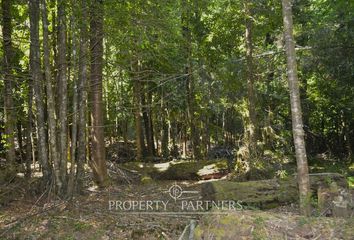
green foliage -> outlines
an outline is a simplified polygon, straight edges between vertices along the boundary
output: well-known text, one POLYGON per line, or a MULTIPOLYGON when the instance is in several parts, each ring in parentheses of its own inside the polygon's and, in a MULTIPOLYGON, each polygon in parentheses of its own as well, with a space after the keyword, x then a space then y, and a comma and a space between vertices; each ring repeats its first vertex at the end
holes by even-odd
POLYGON ((354 188, 354 177, 352 176, 350 177, 348 177, 348 183, 350 188, 354 188))
MULTIPOLYGON (((242 1, 228 0, 184 0, 117 1, 108 0, 104 2, 104 64, 103 68, 104 112, 104 124, 107 140, 115 141, 123 139, 128 142, 135 139, 135 128, 132 80, 138 77, 144 91, 140 95, 150 96, 151 102, 142 103, 145 111, 150 112, 155 143, 158 150, 156 155, 160 155, 164 129, 167 125, 169 135, 167 144, 170 151, 176 147, 181 153, 183 143, 187 143, 187 158, 190 153, 189 146, 192 130, 188 119, 187 102, 190 94, 193 100, 193 121, 198 131, 201 149, 204 157, 214 145, 231 147, 241 154, 248 143, 246 134, 250 120, 248 115, 245 46, 245 20, 249 18, 252 23, 252 36, 257 120, 259 136, 258 145, 261 150, 257 159, 248 167, 264 171, 275 163, 283 164, 293 160, 292 131, 284 52, 281 2, 273 0, 251 1, 249 7, 251 16, 247 16, 242 1), (191 64, 190 78, 193 83, 193 93, 188 93, 186 67, 191 64), (141 69, 136 73, 132 66, 137 58, 141 69), (185 30, 190 31, 190 38, 185 37, 185 30)), ((327 0, 316 1, 298 0, 293 3, 295 35, 307 151, 310 157, 324 153, 332 158, 343 159, 350 157, 354 148, 354 105, 353 64, 354 14, 352 1, 342 0, 335 1, 327 0)), ((13 62, 14 100, 18 122, 21 122, 23 133, 30 111, 36 112, 36 108, 29 109, 28 103, 31 81, 29 74, 29 56, 30 52, 28 4, 24 1, 13 1, 12 14, 14 64, 13 62)), ((84 13, 76 1, 67 1, 68 39, 68 61, 70 60, 69 92, 70 102, 73 96, 72 83, 77 76, 76 60, 72 58, 75 40, 80 34, 76 20, 84 13)), ((59 68, 56 64, 56 1, 48 1, 48 11, 53 79, 53 88, 58 89, 54 78, 59 68)), ((271 174, 286 177, 287 171, 278 169, 271 174)), ((4 109, 0 108, 1 126, 4 119, 4 109)), ((336 162, 330 170, 338 171, 335 166, 346 167, 336 162)), ((4 91, 3 81, 0 81, 0 92, 4 91)), ((3 58, 3 49, 1 48, 0 57, 3 58)), ((72 112, 70 108, 69 126, 72 112)), ((6 136, 2 132, 2 142, 6 136)), ((42 40, 42 28, 39 36, 42 40)), ((1 97, 0 106, 4 105, 1 97)))

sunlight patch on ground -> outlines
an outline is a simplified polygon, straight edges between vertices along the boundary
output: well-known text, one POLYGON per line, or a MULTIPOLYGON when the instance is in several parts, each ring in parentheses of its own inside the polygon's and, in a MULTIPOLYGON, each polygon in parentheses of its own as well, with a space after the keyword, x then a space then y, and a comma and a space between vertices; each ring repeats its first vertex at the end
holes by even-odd
POLYGON ((219 172, 219 171, 216 164, 209 164, 211 165, 207 165, 203 167, 203 168, 198 171, 198 175, 200 176, 207 175, 219 172))
POLYGON ((175 161, 177 160, 173 160, 168 162, 162 163, 158 163, 153 165, 154 167, 155 168, 160 172, 166 171, 171 165, 174 165, 188 162, 190 161, 183 160, 175 161))
POLYGON ((162 163, 154 164, 154 167, 160 172, 166 171, 169 167, 171 164, 171 162, 165 162, 167 163, 162 163))

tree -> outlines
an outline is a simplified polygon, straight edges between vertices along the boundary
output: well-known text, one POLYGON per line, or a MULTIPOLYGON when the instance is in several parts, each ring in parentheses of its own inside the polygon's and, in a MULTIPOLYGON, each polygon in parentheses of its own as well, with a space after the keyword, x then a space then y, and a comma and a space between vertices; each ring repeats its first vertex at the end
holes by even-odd
MULTIPOLYGON (((70 80, 71 71, 73 76, 72 85, 73 90, 72 103, 71 140, 70 151, 70 173, 68 179, 67 195, 70 199, 73 195, 75 186, 75 168, 77 165, 77 156, 76 151, 77 153, 78 123, 78 114, 79 116, 78 107, 79 102, 78 89, 78 73, 77 69, 78 69, 77 65, 78 61, 77 55, 78 55, 77 51, 78 45, 78 40, 77 31, 75 30, 78 23, 78 19, 76 13, 82 11, 75 11, 70 19, 70 27, 68 32, 70 33, 69 44, 71 39, 71 45, 70 64, 68 74, 70 80)), ((75 2, 71 2, 73 7, 80 6, 75 4, 75 2)))
POLYGON ((32 161, 34 157, 33 150, 33 125, 33 114, 32 110, 33 102, 33 81, 29 77, 28 82, 28 97, 27 101, 28 107, 27 115, 28 119, 27 118, 26 137, 26 177, 29 178, 31 177, 31 167, 32 161))
POLYGON ((67 101, 68 94, 67 87, 68 83, 67 78, 67 63, 66 56, 67 52, 66 33, 66 0, 59 0, 58 3, 58 69, 58 77, 59 103, 59 138, 60 173, 61 182, 58 182, 57 185, 59 189, 57 190, 61 191, 66 181, 67 171, 67 158, 68 154, 67 137, 67 101))
POLYGON ((293 134, 297 164, 298 182, 300 198, 300 209, 301 213, 308 216, 311 214, 310 199, 311 195, 308 171, 308 167, 304 136, 300 96, 299 83, 297 69, 295 46, 293 34, 293 25, 291 0, 282 0, 283 18, 287 60, 287 71, 290 94, 290 98, 292 119, 292 124, 293 134))
POLYGON ((45 115, 43 97, 43 87, 41 70, 40 61, 40 55, 39 32, 39 8, 40 10, 39 0, 29 0, 30 34, 30 64, 31 76, 33 81, 34 91, 34 95, 36 106, 37 116, 36 123, 37 121, 37 126, 38 144, 37 142, 38 157, 43 169, 43 179, 45 183, 49 179, 51 170, 48 159, 48 154, 47 133, 45 125, 45 115))
POLYGON ((145 131, 146 141, 147 154, 149 158, 153 158, 155 154, 154 137, 154 133, 152 119, 152 113, 151 109, 152 101, 152 91, 148 86, 148 84, 143 84, 141 88, 142 88, 142 91, 140 95, 141 97, 141 102, 143 113, 143 119, 145 131))
MULTIPOLYGON (((142 95, 142 86, 141 82, 139 78, 139 74, 140 68, 139 63, 138 56, 133 56, 132 71, 134 72, 132 82, 133 80, 133 101, 134 107, 135 129, 135 134, 137 154, 137 160, 140 161, 144 159, 145 145, 144 136, 142 124, 142 114, 141 101, 142 95)), ((136 51, 135 53, 137 55, 138 55, 136 51)))
POLYGON ((79 23, 80 36, 79 43, 79 57, 78 90, 78 96, 79 100, 78 105, 79 112, 78 119, 78 148, 76 180, 77 182, 77 189, 80 193, 83 184, 82 180, 84 172, 84 164, 86 160, 86 147, 87 141, 86 141, 87 105, 87 79, 88 54, 89 54, 88 47, 88 26, 87 7, 86 0, 82 0, 80 6, 81 17, 79 23))
POLYGON ((13 84, 14 80, 13 75, 14 74, 13 69, 14 56, 12 46, 12 26, 11 22, 12 18, 11 14, 12 0, 3 0, 1 5, 2 7, 2 17, 3 49, 3 63, 4 85, 5 90, 4 99, 5 123, 6 146, 7 150, 6 155, 6 159, 10 164, 12 168, 14 164, 16 155, 15 154, 14 128, 15 129, 14 125, 16 122, 16 112, 14 107, 13 98, 13 84))
POLYGON ((104 108, 103 99, 102 82, 103 60, 103 4, 102 0, 93 0, 91 11, 90 27, 91 35, 90 33, 91 63, 91 95, 92 99, 91 112, 91 121, 92 125, 91 129, 92 153, 92 159, 90 163, 94 176, 94 178, 99 187, 103 187, 107 185, 108 181, 105 153, 105 149, 103 113, 103 106, 104 108))
POLYGON ((192 139, 193 157, 199 161, 201 157, 200 146, 200 140, 197 116, 196 115, 195 87, 195 82, 193 70, 193 60, 192 55, 193 51, 192 40, 192 32, 191 25, 192 15, 191 11, 192 5, 188 0, 182 0, 182 9, 183 7, 181 18, 182 28, 182 32, 184 43, 183 45, 186 64, 185 65, 185 78, 186 100, 187 110, 186 108, 187 117, 190 129, 191 141, 192 139))
POLYGON ((246 26, 245 34, 246 50, 247 80, 247 92, 248 104, 249 120, 248 133, 249 149, 250 153, 256 152, 258 136, 257 138, 258 127, 256 113, 256 106, 254 82, 255 79, 253 57, 253 46, 252 31, 253 23, 252 25, 253 17, 251 13, 250 5, 247 0, 244 2, 245 16, 245 28, 246 26))
POLYGON ((61 183, 59 167, 60 165, 60 160, 58 152, 57 139, 57 132, 56 128, 57 124, 54 97, 52 85, 52 78, 50 62, 50 46, 48 24, 49 26, 47 15, 47 9, 46 0, 41 0, 42 23, 43 29, 43 52, 44 50, 43 59, 44 73, 46 86, 47 100, 48 122, 49 150, 49 154, 51 162, 54 163, 54 173, 57 185, 60 190, 61 183))

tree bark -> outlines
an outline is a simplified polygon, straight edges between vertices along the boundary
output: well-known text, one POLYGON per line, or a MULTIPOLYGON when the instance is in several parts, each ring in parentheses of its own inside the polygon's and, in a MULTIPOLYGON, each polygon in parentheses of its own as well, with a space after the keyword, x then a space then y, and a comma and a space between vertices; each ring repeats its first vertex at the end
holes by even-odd
POLYGON ((48 119, 49 141, 49 156, 51 161, 54 165, 54 175, 57 183, 61 183, 59 168, 60 164, 60 160, 58 154, 57 138, 56 123, 57 125, 55 106, 53 90, 52 85, 52 79, 50 63, 50 48, 49 33, 48 26, 49 26, 47 14, 47 9, 46 0, 41 0, 42 23, 43 27, 43 50, 44 52, 43 56, 44 72, 46 85, 47 99, 48 119))
POLYGON ((5 126, 6 151, 6 159, 9 164, 10 168, 14 167, 16 155, 15 154, 15 143, 14 138, 15 134, 14 130, 15 130, 14 124, 16 123, 16 112, 14 108, 13 97, 13 83, 14 79, 12 75, 13 68, 14 56, 12 46, 12 27, 11 23, 12 17, 11 12, 12 0, 3 0, 1 6, 2 4, 2 23, 3 45, 3 63, 4 85, 4 91, 5 89, 4 98, 5 126))
POLYGON ((295 48, 293 33, 293 26, 292 11, 291 0, 282 0, 282 5, 284 29, 284 34, 286 47, 287 63, 287 71, 290 94, 290 98, 292 118, 292 123, 294 143, 297 163, 298 181, 300 200, 300 210, 302 214, 307 216, 311 214, 311 209, 310 202, 311 194, 309 181, 307 157, 305 145, 301 106, 299 84, 297 72, 297 68, 295 48))
POLYGON ((67 136, 67 81, 67 63, 66 56, 67 52, 66 35, 66 0, 59 0, 58 3, 58 68, 58 78, 59 82, 58 86, 59 96, 59 132, 60 170, 60 174, 61 182, 57 182, 58 191, 60 191, 65 187, 67 174, 67 159, 68 155, 67 136))
POLYGON ((246 16, 245 23, 246 29, 245 33, 246 49, 247 79, 247 94, 248 100, 249 122, 248 126, 249 142, 249 149, 250 153, 255 153, 257 150, 257 125, 256 108, 255 106, 256 102, 255 98, 254 81, 255 76, 254 74, 253 51, 252 28, 252 16, 249 5, 248 1, 244 1, 244 7, 246 16))
POLYGON ((32 128, 33 122, 33 114, 32 110, 33 102, 33 83, 31 79, 29 79, 28 82, 28 110, 27 114, 28 120, 27 118, 26 138, 26 171, 25 175, 28 180, 31 176, 31 170, 32 158, 34 157, 33 148, 33 143, 32 138, 33 140, 32 134, 33 126, 32 128))
POLYGON ((33 140, 33 92, 33 82, 32 78, 28 78, 28 96, 27 101, 28 107, 27 111, 26 132, 26 168, 25 177, 30 180, 31 174, 31 166, 32 162, 35 162, 35 152, 33 151, 34 147, 33 140))
MULTIPOLYGON (((71 53, 72 58, 70 60, 71 64, 70 65, 72 69, 73 75, 72 73, 73 79, 73 86, 72 109, 72 120, 71 135, 70 164, 71 162, 70 169, 70 173, 68 179, 68 186, 67 195, 70 199, 74 193, 75 181, 75 166, 77 161, 76 157, 77 145, 78 118, 78 91, 77 68, 77 39, 76 32, 72 30, 76 28, 77 19, 73 15, 71 19, 71 24, 70 24, 72 32, 71 36, 71 44, 72 48, 71 53)), ((69 74, 70 77, 70 71, 69 74)))
POLYGON ((93 3, 91 13, 91 38, 90 42, 91 46, 91 83, 92 109, 91 113, 92 125, 92 156, 91 167, 93 170, 95 182, 101 187, 105 187, 108 183, 108 179, 105 155, 105 150, 103 114, 103 100, 102 81, 103 59, 103 4, 102 0, 94 0, 93 3))
POLYGON ((148 89, 145 83, 142 87, 142 89, 144 89, 143 93, 141 95, 141 101, 143 112, 143 118, 145 129, 145 134, 147 146, 147 154, 149 158, 152 158, 155 154, 154 138, 153 131, 152 121, 151 112, 151 106, 152 102, 151 100, 152 96, 151 93, 144 94, 149 91, 149 87, 148 89), (145 100, 147 96, 148 100, 145 100))
POLYGON ((186 85, 187 107, 187 116, 190 129, 193 154, 194 159, 199 160, 201 157, 200 147, 199 130, 196 124, 197 121, 195 113, 195 104, 196 106, 195 97, 195 89, 194 91, 195 85, 193 75, 192 50, 193 52, 192 45, 192 41, 191 20, 191 12, 189 4, 188 6, 188 1, 184 0, 182 2, 184 8, 182 16, 182 32, 185 43, 184 45, 185 51, 185 55, 186 65, 185 70, 186 78, 186 82, 185 87, 186 85))
POLYGON ((84 165, 86 161, 86 130, 87 120, 86 116, 87 108, 86 101, 87 103, 87 72, 88 48, 88 27, 87 23, 88 21, 87 10, 88 12, 86 0, 81 0, 81 17, 79 25, 80 29, 79 56, 79 65, 78 88, 78 96, 79 100, 78 107, 79 111, 78 122, 78 144, 77 171, 76 175, 77 187, 78 192, 81 192, 83 183, 84 165))
POLYGON ((166 95, 162 85, 161 94, 161 117, 162 127, 161 132, 162 130, 161 139, 161 153, 163 158, 166 159, 168 158, 169 154, 169 137, 170 139, 169 132, 169 125, 167 121, 168 113, 167 107, 165 101, 165 99, 166 95))
POLYGON ((50 173, 50 167, 48 159, 48 155, 47 134, 45 126, 45 120, 43 87, 41 74, 40 57, 39 32, 39 0, 29 0, 30 24, 30 67, 34 88, 34 95, 36 104, 37 116, 37 121, 38 141, 37 145, 38 153, 38 159, 42 165, 43 175, 43 179, 45 183, 48 179, 49 181, 50 173))
POLYGON ((142 124, 143 124, 142 119, 143 116, 141 102, 142 104, 142 93, 143 95, 142 86, 140 79, 140 69, 139 54, 136 46, 138 44, 136 39, 133 39, 132 43, 135 48, 133 51, 132 61, 131 65, 133 86, 133 104, 134 108, 135 128, 136 149, 137 153, 137 161, 141 161, 144 160, 145 146, 143 127, 142 124))
POLYGON ((23 155, 24 151, 23 146, 23 140, 22 127, 22 123, 21 119, 18 119, 17 124, 17 135, 19 150, 19 156, 20 162, 22 165, 23 161, 23 155))
POLYGON ((144 146, 145 146, 144 142, 142 124, 141 99, 140 101, 141 87, 141 85, 138 78, 137 77, 133 77, 133 93, 134 111, 135 121, 136 141, 137 157, 137 161, 139 161, 143 160, 144 156, 144 146))

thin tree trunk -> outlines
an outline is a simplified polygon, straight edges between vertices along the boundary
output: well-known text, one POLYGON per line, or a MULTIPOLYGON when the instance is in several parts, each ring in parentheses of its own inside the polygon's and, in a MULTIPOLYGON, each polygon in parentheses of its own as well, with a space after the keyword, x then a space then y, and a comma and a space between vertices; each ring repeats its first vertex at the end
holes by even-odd
POLYGON ((169 147, 168 149, 169 141, 169 125, 167 121, 167 115, 168 117, 167 111, 167 107, 165 101, 165 92, 162 86, 161 95, 161 112, 162 110, 161 119, 162 125, 161 144, 161 151, 163 158, 167 159, 169 155, 169 147))
MULTIPOLYGON (((71 64, 73 71, 73 89, 72 112, 73 110, 72 117, 71 140, 71 155, 70 153, 71 159, 70 172, 68 180, 68 189, 67 194, 69 198, 73 195, 75 183, 75 166, 77 161, 76 156, 77 145, 78 117, 78 104, 77 73, 76 68, 77 70, 77 39, 75 31, 72 35, 72 57, 71 64)), ((75 29, 77 21, 75 17, 71 17, 71 30, 75 29)))
POLYGON ((22 125, 22 121, 19 119, 17 122, 17 136, 18 140, 17 138, 19 149, 19 156, 20 162, 22 165, 23 161, 23 155, 24 151, 23 146, 23 142, 22 125))
POLYGON ((291 109, 292 117, 292 123, 294 143, 297 162, 298 182, 300 198, 300 210, 303 215, 309 216, 311 213, 310 198, 311 193, 309 179, 307 158, 305 145, 301 106, 299 84, 297 72, 297 68, 295 48, 293 33, 293 26, 292 11, 291 0, 282 0, 283 17, 287 59, 287 71, 290 94, 291 109))
POLYGON ((14 108, 13 97, 13 81, 12 72, 14 57, 12 46, 12 27, 11 23, 12 17, 11 13, 12 1, 10 0, 2 0, 2 24, 3 46, 3 63, 4 85, 5 94, 4 95, 4 101, 5 123, 6 147, 7 149, 6 154, 6 159, 9 164, 10 168, 14 167, 16 157, 15 152, 14 130, 15 130, 14 124, 16 123, 16 112, 14 108))
POLYGON ((146 141, 147 145, 147 154, 149 158, 153 158, 155 149, 154 144, 154 138, 152 128, 151 118, 150 103, 149 99, 147 103, 146 98, 145 91, 147 86, 143 85, 142 88, 144 90, 142 94, 140 94, 141 96, 141 103, 143 111, 143 117, 146 141))
POLYGON ((77 114, 78 108, 78 97, 77 86, 77 82, 75 79, 73 89, 74 93, 73 98, 73 103, 72 101, 73 107, 72 127, 71 136, 71 157, 70 174, 68 180, 68 196, 70 196, 73 194, 75 182, 74 180, 75 178, 75 174, 76 156, 77 142, 77 138, 78 126, 77 128, 78 120, 77 114))
POLYGON ((32 111, 33 99, 33 86, 32 81, 30 78, 28 81, 28 110, 27 114, 28 120, 27 119, 26 139, 26 174, 25 174, 28 179, 31 177, 31 171, 32 157, 34 156, 33 149, 32 133, 33 115, 32 111))
POLYGON ((101 187, 105 187, 108 182, 105 153, 105 147, 103 121, 103 100, 102 81, 103 59, 103 4, 102 0, 94 0, 91 12, 91 38, 90 42, 91 46, 91 75, 92 109, 91 115, 92 123, 92 158, 91 165, 96 183, 101 187))
MULTIPOLYGON (((142 85, 140 79, 139 73, 140 69, 139 57, 137 49, 134 50, 134 55, 132 56, 132 60, 131 69, 133 73, 132 75, 133 87, 133 102, 134 108, 135 128, 136 150, 137 157, 136 161, 140 161, 144 160, 145 147, 143 127, 142 124, 142 114, 143 116, 141 102, 142 104, 142 85)), ((137 42, 135 38, 132 44, 137 45, 137 42)))
POLYGON ((86 128, 87 120, 86 116, 87 108, 86 104, 87 100, 87 73, 88 49, 88 28, 87 21, 88 23, 87 10, 88 12, 86 0, 81 0, 81 11, 82 13, 79 26, 80 26, 79 59, 79 65, 78 88, 78 94, 79 100, 78 107, 79 111, 78 130, 78 142, 77 171, 76 176, 77 188, 78 192, 81 192, 83 184, 84 164, 86 161, 86 128))
POLYGON ((60 172, 59 173, 60 160, 58 154, 57 137, 56 124, 56 116, 54 98, 53 90, 52 85, 52 79, 50 63, 50 46, 48 24, 49 26, 47 15, 47 11, 46 0, 41 0, 42 23, 43 25, 43 52, 44 50, 43 59, 44 68, 47 96, 48 121, 49 139, 49 154, 51 162, 54 164, 54 173, 57 184, 61 185, 60 172))
POLYGON ((126 147, 128 144, 128 120, 124 119, 122 122, 122 132, 124 144, 126 147))
POLYGON ((58 83, 59 99, 59 132, 60 170, 60 174, 61 182, 57 183, 59 193, 65 188, 67 173, 67 159, 68 155, 67 136, 67 76, 67 63, 66 56, 67 52, 66 35, 66 13, 65 0, 59 0, 58 3, 58 67, 59 67, 58 71, 59 85, 58 83))
POLYGON ((246 53, 247 75, 247 95, 248 99, 249 121, 248 131, 249 135, 249 144, 250 152, 256 152, 258 136, 257 135, 257 123, 255 102, 254 81, 255 76, 254 75, 253 51, 252 28, 252 15, 250 9, 249 3, 245 0, 244 6, 246 17, 245 23, 246 27, 245 35, 246 45, 246 53))
POLYGON ((139 81, 140 80, 135 77, 133 80, 133 85, 134 111, 135 121, 136 141, 137 157, 137 161, 139 161, 143 160, 144 146, 144 142, 142 124, 141 102, 140 99, 141 90, 141 86, 139 81))
POLYGON ((41 73, 40 58, 39 31, 39 0, 29 0, 30 24, 30 36, 31 40, 30 47, 30 66, 31 72, 34 88, 34 95, 36 104, 37 116, 37 120, 38 142, 37 146, 38 152, 38 159, 42 165, 43 177, 44 182, 48 181, 50 176, 50 167, 48 159, 48 155, 47 134, 45 126, 45 117, 43 97, 43 89, 41 73))
MULTIPOLYGON (((49 0, 49 9, 52 9, 51 13, 52 17, 51 22, 52 27, 51 36, 51 45, 53 53, 52 62, 51 61, 52 67, 52 78, 55 84, 53 84, 53 94, 54 102, 57 103, 59 102, 58 91, 58 85, 60 84, 57 84, 58 80, 58 55, 57 50, 58 36, 57 17, 56 4, 57 0, 49 0)), ((57 125, 58 123, 59 104, 56 104, 55 112, 57 119, 57 125)), ((57 136, 58 156, 60 162, 59 142, 59 138, 57 136)))
POLYGON ((158 144, 155 145, 154 138, 154 128, 152 110, 152 98, 153 98, 151 89, 149 87, 148 89, 147 97, 147 101, 148 107, 147 105, 148 116, 148 120, 150 139, 150 150, 152 154, 152 156, 155 156, 156 154, 156 150, 155 148, 158 144))
POLYGON ((183 0, 182 3, 184 7, 184 12, 182 15, 182 30, 183 36, 185 43, 185 59, 187 63, 185 68, 186 80, 186 91, 187 99, 186 103, 187 105, 187 117, 190 128, 193 153, 193 157, 198 160, 201 158, 200 147, 199 132, 196 123, 199 119, 196 119, 195 110, 195 97, 193 72, 192 55, 192 35, 190 23, 191 21, 191 12, 190 7, 187 0, 183 0))

